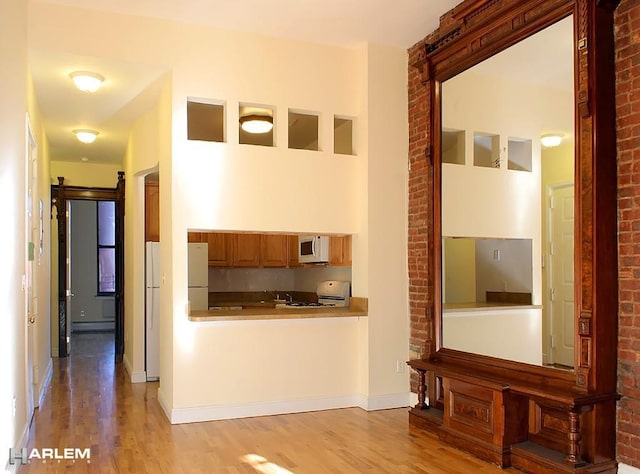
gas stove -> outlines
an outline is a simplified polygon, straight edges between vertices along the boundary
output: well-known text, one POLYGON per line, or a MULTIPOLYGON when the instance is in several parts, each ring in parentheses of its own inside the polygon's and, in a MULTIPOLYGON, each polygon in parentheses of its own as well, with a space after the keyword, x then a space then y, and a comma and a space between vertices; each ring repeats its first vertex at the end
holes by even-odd
POLYGON ((335 306, 335 305, 319 303, 320 302, 290 302, 292 303, 280 304, 276 305, 276 307, 314 307, 331 306, 335 306))
POLYGON ((321 308, 334 307, 348 307, 350 295, 350 283, 346 281, 339 281, 332 280, 319 282, 317 286, 317 292, 318 302, 291 302, 284 304, 277 304, 275 307, 279 309, 314 308, 323 307, 321 308))

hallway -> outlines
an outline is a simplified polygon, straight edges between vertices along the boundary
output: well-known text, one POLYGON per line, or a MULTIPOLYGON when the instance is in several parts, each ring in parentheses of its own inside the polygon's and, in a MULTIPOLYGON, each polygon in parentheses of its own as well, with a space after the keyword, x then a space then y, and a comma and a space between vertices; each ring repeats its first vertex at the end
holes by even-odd
POLYGON ((77 333, 72 336, 72 355, 66 359, 55 359, 52 380, 42 404, 35 414, 27 446, 28 454, 35 448, 41 453, 46 448, 58 449, 61 454, 64 448, 90 449, 90 461, 83 459, 59 461, 34 459, 19 469, 18 473, 62 472, 85 473, 341 473, 361 472, 378 473, 466 473, 470 472, 493 473, 505 471, 446 446, 433 437, 409 427, 407 409, 366 412, 357 408, 276 416, 176 425, 169 424, 156 399, 157 383, 130 384, 122 364, 114 364, 112 333, 77 333))

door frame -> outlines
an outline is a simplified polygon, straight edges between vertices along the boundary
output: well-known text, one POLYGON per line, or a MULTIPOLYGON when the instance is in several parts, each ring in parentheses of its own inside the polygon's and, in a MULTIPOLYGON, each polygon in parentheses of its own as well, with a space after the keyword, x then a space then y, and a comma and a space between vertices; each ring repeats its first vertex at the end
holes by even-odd
POLYGON ((117 362, 121 361, 124 353, 124 226, 125 180, 123 171, 118 171, 117 183, 115 188, 68 186, 64 184, 64 177, 58 177, 58 185, 51 185, 51 192, 52 206, 56 206, 58 225, 58 340, 59 357, 65 357, 69 355, 67 341, 68 310, 67 305, 67 256, 67 202, 71 200, 115 201, 116 264, 115 303, 116 314, 115 321, 115 357, 117 362))

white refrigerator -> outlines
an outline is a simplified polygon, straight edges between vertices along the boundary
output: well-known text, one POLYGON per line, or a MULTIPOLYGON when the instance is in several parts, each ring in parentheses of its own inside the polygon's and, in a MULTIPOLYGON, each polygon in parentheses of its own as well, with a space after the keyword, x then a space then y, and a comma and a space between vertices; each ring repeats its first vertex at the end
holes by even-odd
POLYGON ((191 311, 208 310, 208 243, 188 243, 188 298, 191 311))
POLYGON ((146 281, 145 285, 146 289, 145 310, 145 340, 146 356, 145 361, 146 377, 147 381, 159 380, 159 300, 160 282, 161 276, 160 267, 159 242, 146 242, 146 266, 145 277, 146 281))
MULTIPOLYGON (((161 276, 159 249, 161 245, 157 242, 146 242, 146 310, 145 327, 146 357, 145 361, 147 381, 159 380, 159 296, 161 276)), ((191 310, 208 310, 208 243, 188 243, 188 296, 191 310)))

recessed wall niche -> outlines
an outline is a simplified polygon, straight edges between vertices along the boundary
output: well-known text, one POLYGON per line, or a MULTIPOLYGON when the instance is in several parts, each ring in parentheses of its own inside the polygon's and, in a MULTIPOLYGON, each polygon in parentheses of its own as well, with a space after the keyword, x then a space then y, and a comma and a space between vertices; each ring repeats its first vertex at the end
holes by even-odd
POLYGON ((354 155, 353 144, 353 119, 336 116, 334 116, 334 153, 337 154, 354 155))
POLYGON ((474 166, 494 168, 500 168, 500 144, 499 135, 479 132, 474 132, 474 166))
POLYGON ((318 134, 318 115, 310 112, 299 112, 290 109, 288 113, 288 147, 291 149, 298 149, 319 151, 318 134))
POLYGON ((443 129, 442 134, 442 163, 458 164, 465 165, 465 134, 464 130, 447 129, 443 129))
POLYGON ((509 137, 508 142, 508 169, 512 170, 532 172, 532 140, 530 139, 517 138, 509 137))
POLYGON ((187 136, 188 140, 195 140, 217 142, 225 142, 224 111, 224 104, 220 102, 208 101, 201 99, 195 99, 187 98, 187 136))
POLYGON ((274 108, 263 106, 240 103, 239 106, 239 119, 250 116, 265 117, 274 125, 268 131, 261 133, 252 133, 244 130, 240 122, 238 122, 239 138, 239 143, 244 144, 274 147, 275 113, 274 108))

